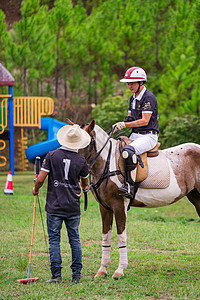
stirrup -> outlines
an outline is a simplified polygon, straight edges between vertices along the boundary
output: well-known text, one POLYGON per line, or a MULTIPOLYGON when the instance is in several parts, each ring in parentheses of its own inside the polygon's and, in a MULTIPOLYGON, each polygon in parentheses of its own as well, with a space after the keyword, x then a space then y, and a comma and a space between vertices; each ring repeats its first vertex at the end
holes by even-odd
POLYGON ((123 193, 120 193, 120 195, 125 196, 129 198, 132 198, 133 196, 133 186, 128 183, 128 182, 125 183, 120 187, 117 189, 123 193))

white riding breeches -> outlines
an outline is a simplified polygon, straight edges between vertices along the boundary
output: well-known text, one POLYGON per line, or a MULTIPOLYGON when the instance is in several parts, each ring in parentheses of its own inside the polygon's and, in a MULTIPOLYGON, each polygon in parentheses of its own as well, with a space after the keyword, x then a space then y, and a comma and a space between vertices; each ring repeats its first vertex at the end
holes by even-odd
POLYGON ((132 133, 129 138, 133 141, 129 144, 134 148, 137 155, 141 154, 154 148, 156 145, 158 141, 158 135, 150 133, 151 134, 144 134, 146 135, 136 133, 132 133))

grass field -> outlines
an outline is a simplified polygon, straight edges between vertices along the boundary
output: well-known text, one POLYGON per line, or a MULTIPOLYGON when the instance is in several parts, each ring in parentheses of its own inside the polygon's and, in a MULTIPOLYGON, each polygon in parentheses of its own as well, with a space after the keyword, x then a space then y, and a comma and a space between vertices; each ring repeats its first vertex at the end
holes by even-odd
MULTIPOLYGON (((127 229, 128 241, 128 254, 129 264, 123 279, 117 280, 112 279, 112 275, 117 267, 119 258, 117 238, 115 224, 113 228, 111 263, 108 269, 108 277, 104 278, 93 279, 100 265, 101 257, 101 220, 98 205, 90 193, 88 210, 84 213, 82 200, 81 208, 82 212, 81 218, 80 233, 83 255, 82 283, 76 285, 71 282, 71 271, 70 267, 71 261, 70 249, 65 228, 63 228, 61 246, 63 262, 62 276, 64 281, 59 285, 48 284, 44 281, 50 278, 49 261, 45 244, 40 214, 37 206, 32 262, 30 277, 39 277, 39 281, 25 285, 18 283, 17 279, 26 278, 28 265, 32 228, 32 221, 34 198, 31 192, 33 184, 34 173, 29 172, 24 175, 19 173, 13 176, 13 182, 14 196, 4 195, 3 191, 5 186, 7 173, 0 173, 0 235, 1 239, 0 288, 0 299, 126 299, 200 299, 200 222, 195 210, 188 200, 184 199, 171 206, 153 209, 132 208, 128 213, 127 229)), ((45 200, 46 183, 40 193, 40 201, 46 230, 45 200)))

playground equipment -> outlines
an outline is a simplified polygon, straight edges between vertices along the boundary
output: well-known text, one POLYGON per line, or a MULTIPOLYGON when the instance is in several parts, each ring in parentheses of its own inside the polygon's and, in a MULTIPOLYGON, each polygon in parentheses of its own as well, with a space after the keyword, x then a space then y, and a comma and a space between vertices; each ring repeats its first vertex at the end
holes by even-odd
MULTIPOLYGON (((54 102, 52 98, 46 97, 13 97, 14 117, 14 126, 21 128, 37 128, 41 129, 41 116, 50 115, 54 112, 54 102)), ((23 130, 21 130, 21 138, 19 141, 19 146, 20 164, 22 168, 22 172, 25 171, 27 163, 26 162, 27 140, 23 134, 23 130)), ((36 156, 41 155, 39 147, 37 152, 35 152, 33 158, 31 161, 34 164, 36 156)), ((31 151, 29 149, 28 153, 31 151)))
MULTIPOLYGON (((8 94, 6 95, 0 95, 1 100, 3 97, 3 101, 1 104, 1 122, 0 124, 1 130, 0 134, 2 134, 7 126, 7 120, 6 118, 6 121, 4 116, 7 118, 7 110, 5 115, 4 114, 5 109, 6 111, 7 109, 7 100, 8 102, 8 108, 9 118, 8 116, 9 123, 9 127, 10 147, 9 146, 10 154, 10 169, 13 175, 14 175, 14 135, 13 114, 13 87, 15 84, 15 80, 6 68, 5 69, 1 63, 0 65, 0 86, 8 86, 8 94)), ((7 161, 7 160, 4 156, 1 157, 4 161, 0 166, 5 165, 7 161)), ((3 142, 3 145, 1 149, 2 151, 6 146, 3 142)), ((3 140, 0 140, 1 144, 3 140)))
POLYGON ((46 155, 49 151, 57 149, 60 145, 57 139, 57 133, 60 128, 66 125, 66 123, 59 121, 56 120, 52 118, 46 117, 48 118, 41 118, 41 125, 40 129, 43 130, 47 130, 48 132, 48 140, 37 144, 33 145, 26 149, 26 155, 28 159, 31 163, 34 163, 36 156, 40 156, 42 162, 46 155))
POLYGON ((17 127, 31 127, 40 128, 41 126, 40 122, 41 118, 41 116, 47 115, 51 115, 53 113, 54 109, 54 100, 49 97, 14 97, 14 126, 17 127))
POLYGON ((21 129, 21 137, 22 138, 18 139, 18 162, 20 167, 22 171, 23 174, 27 169, 28 165, 28 161, 25 154, 25 150, 27 149, 27 139, 29 138, 25 137, 24 136, 24 131, 22 127, 21 129))
MULTIPOLYGON (((56 137, 57 131, 63 126, 67 124, 65 123, 57 121, 52 118, 40 118, 43 116, 47 116, 52 114, 54 110, 54 101, 49 97, 13 97, 13 85, 15 84, 15 80, 6 68, 0 63, 0 86, 8 86, 8 94, 0 95, 0 135, 8 130, 9 136, 9 142, 10 170, 14 176, 14 127, 21 128, 21 139, 19 140, 20 162, 22 169, 22 171, 26 169, 26 163, 25 152, 28 159, 33 163, 35 162, 35 158, 39 155, 42 160, 48 151, 58 148, 60 145, 57 141, 56 137), (28 148, 27 147, 27 140, 24 136, 23 128, 39 128, 43 130, 48 130, 48 141, 34 145, 28 148)), ((0 167, 4 166, 7 162, 7 158, 0 155, 0 167)), ((5 140, 0 137, 0 151, 5 149, 6 145, 5 140)))

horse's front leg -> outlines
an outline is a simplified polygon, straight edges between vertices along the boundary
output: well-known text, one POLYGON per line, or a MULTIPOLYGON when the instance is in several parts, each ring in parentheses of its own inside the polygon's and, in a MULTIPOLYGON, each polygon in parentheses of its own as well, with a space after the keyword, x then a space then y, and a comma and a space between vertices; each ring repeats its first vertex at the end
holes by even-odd
POLYGON ((102 220, 102 253, 101 266, 95 276, 95 278, 100 277, 100 276, 103 277, 107 276, 107 267, 109 266, 110 262, 111 242, 112 233, 113 213, 112 211, 106 209, 100 205, 100 209, 102 220))
POLYGON ((121 202, 120 204, 115 210, 114 212, 116 221, 117 230, 117 234, 119 250, 119 265, 117 269, 114 273, 112 277, 116 279, 117 279, 124 276, 123 270, 127 268, 128 262, 127 251, 126 240, 127 242, 126 228, 127 210, 129 202, 129 199, 125 199, 123 205, 121 202))

